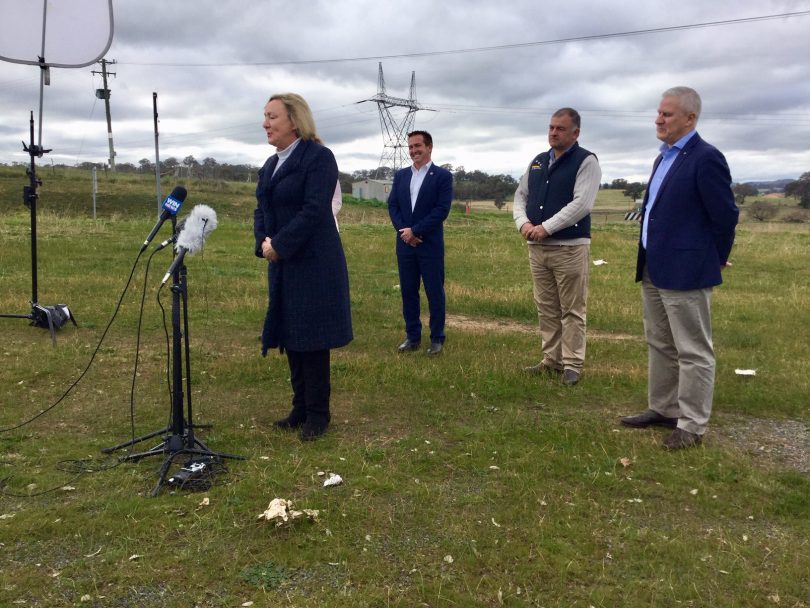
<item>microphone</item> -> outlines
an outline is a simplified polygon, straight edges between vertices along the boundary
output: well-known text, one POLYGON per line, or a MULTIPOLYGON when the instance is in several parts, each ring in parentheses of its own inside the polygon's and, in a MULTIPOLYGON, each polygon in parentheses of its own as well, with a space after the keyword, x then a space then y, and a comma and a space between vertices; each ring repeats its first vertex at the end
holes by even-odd
POLYGON ((166 283, 172 274, 182 265, 184 258, 187 253, 193 254, 202 249, 206 238, 217 226, 217 219, 215 211, 207 205, 201 204, 195 206, 187 217, 182 231, 178 235, 175 248, 176 256, 163 278, 161 283, 161 287, 166 283))
POLYGON ((175 232, 172 236, 162 242, 155 248, 155 252, 159 251, 171 244, 177 243, 176 242, 179 234, 184 228, 186 222, 187 216, 177 222, 175 232))
POLYGON ((157 222, 145 240, 141 248, 141 252, 143 252, 155 236, 165 221, 171 217, 176 215, 180 209, 187 195, 187 190, 181 186, 176 186, 171 193, 166 198, 162 204, 162 212, 157 222))

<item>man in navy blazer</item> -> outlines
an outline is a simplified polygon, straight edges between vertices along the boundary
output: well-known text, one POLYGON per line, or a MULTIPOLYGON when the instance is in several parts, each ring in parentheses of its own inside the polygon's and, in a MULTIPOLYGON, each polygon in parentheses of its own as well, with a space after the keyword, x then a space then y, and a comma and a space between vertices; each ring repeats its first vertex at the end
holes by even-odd
POLYGON ((669 450, 696 446, 701 442, 712 408, 715 368, 710 312, 712 288, 722 282, 721 270, 727 266, 739 213, 732 190, 730 172, 723 154, 702 139, 695 130, 701 108, 701 100, 696 91, 687 87, 675 87, 663 93, 655 124, 658 139, 664 142, 655 163, 644 200, 641 233, 638 250, 636 281, 641 281, 645 334, 648 347, 648 410, 639 415, 622 418, 622 424, 637 428, 662 426, 674 429, 662 444, 669 450))
POLYGON ((452 173, 433 164, 431 159, 433 144, 431 135, 425 131, 415 131, 408 134, 409 153, 414 165, 396 172, 388 201, 389 216, 398 235, 396 247, 406 338, 397 348, 400 353, 418 350, 421 342, 421 331, 419 285, 423 281, 429 307, 430 345, 426 351, 429 356, 441 352, 445 338, 444 247, 443 224, 449 213, 452 200, 452 173))

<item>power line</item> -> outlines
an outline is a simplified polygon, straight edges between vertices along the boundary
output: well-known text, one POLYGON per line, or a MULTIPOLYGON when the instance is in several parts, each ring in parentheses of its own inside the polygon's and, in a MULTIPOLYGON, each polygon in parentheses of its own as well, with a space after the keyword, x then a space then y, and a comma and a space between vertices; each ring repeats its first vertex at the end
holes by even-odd
MULTIPOLYGON (((550 116, 557 108, 497 106, 484 106, 433 102, 429 104, 435 109, 449 113, 469 113, 550 116)), ((701 112, 701 120, 709 119, 730 122, 743 122, 758 121, 797 124, 804 124, 810 121, 810 113, 792 113, 758 114, 706 112, 701 112)), ((615 110, 584 107, 578 110, 582 115, 598 116, 621 120, 646 120, 655 115, 654 111, 646 110, 615 110)))
POLYGON ((779 19, 808 16, 810 11, 793 12, 697 23, 616 32, 510 44, 459 49, 442 50, 359 57, 261 62, 203 63, 186 63, 160 62, 152 63, 130 62, 118 62, 123 65, 177 67, 221 67, 298 65, 325 64, 423 57, 498 51, 532 47, 618 38, 706 28, 728 26, 779 19))

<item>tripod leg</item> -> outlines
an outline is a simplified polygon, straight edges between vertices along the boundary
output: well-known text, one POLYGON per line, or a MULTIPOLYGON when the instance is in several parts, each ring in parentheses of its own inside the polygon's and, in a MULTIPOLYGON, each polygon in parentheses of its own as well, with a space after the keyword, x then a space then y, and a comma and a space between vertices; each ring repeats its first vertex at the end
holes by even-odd
POLYGON ((167 427, 166 428, 153 432, 119 444, 111 447, 101 449, 101 453, 110 453, 126 447, 128 447, 168 432, 171 428, 167 427))
POLYGON ((44 312, 47 318, 49 331, 52 339, 52 343, 55 348, 56 345, 56 335, 52 317, 51 312, 47 308, 43 308, 44 312))
POLYGON ((180 451, 170 455, 165 459, 163 464, 161 467, 158 481, 156 485, 151 494, 152 498, 158 495, 162 486, 163 486, 166 481, 166 476, 170 467, 173 462, 175 456, 181 453, 184 453, 184 451, 180 451))

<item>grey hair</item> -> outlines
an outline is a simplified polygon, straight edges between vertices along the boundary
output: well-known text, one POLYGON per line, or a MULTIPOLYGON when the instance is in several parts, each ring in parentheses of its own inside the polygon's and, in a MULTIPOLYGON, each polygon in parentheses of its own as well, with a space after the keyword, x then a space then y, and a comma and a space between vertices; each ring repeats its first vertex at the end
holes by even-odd
POLYGON ((661 97, 673 97, 678 98, 681 109, 687 113, 694 113, 696 118, 700 116, 702 104, 699 94, 693 88, 682 86, 677 86, 666 90, 661 97))
POLYGON ((565 107, 559 109, 553 113, 552 117, 570 116, 570 117, 575 128, 579 129, 581 126, 581 118, 579 113, 574 109, 569 107, 565 107))

